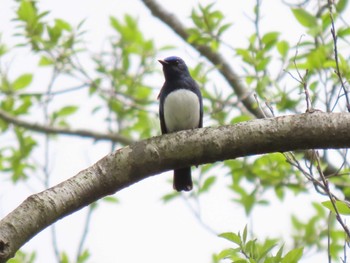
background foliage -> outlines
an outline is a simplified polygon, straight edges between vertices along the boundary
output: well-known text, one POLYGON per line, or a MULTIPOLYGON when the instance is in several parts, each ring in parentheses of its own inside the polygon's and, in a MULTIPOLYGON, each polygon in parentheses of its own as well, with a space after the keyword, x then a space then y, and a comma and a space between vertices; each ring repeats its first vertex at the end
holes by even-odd
MULTIPOLYGON (((0 41, 0 127, 1 131, 0 166, 2 180, 9 180, 15 185, 35 186, 34 192, 49 187, 59 179, 53 178, 55 157, 53 153, 65 131, 71 131, 74 140, 79 140, 83 133, 75 132, 79 125, 89 132, 90 148, 102 145, 110 151, 135 141, 159 134, 156 98, 162 81, 160 69, 155 58, 178 53, 182 49, 192 48, 190 56, 196 63, 189 63, 191 73, 201 86, 204 97, 205 126, 231 124, 260 117, 256 112, 264 112, 265 117, 319 110, 330 112, 350 110, 347 92, 350 75, 349 54, 349 41, 350 29, 346 15, 348 1, 296 1, 283 3, 290 10, 292 21, 300 30, 299 37, 292 41, 284 38, 285 33, 261 28, 265 16, 261 11, 265 3, 257 0, 252 11, 247 15, 251 30, 245 39, 245 46, 235 45, 235 29, 242 23, 229 16, 215 4, 195 4, 185 12, 189 19, 176 25, 186 31, 185 45, 167 39, 160 44, 141 29, 138 18, 128 14, 122 17, 110 16, 109 21, 112 34, 107 36, 100 50, 90 50, 86 36, 89 30, 84 20, 76 24, 51 15, 49 10, 44 9, 40 1, 23 0, 14 2, 13 23, 15 27, 13 38, 16 44, 11 46, 0 41), (10 64, 14 54, 24 51, 31 55, 28 67, 34 69, 20 73, 10 64), (221 65, 225 62, 239 77, 240 86, 232 85, 221 65), (221 61, 213 61, 213 55, 221 54, 221 61), (108 134, 119 134, 118 138, 109 138, 108 134), (107 136, 101 141, 98 132, 107 136)), ((338 150, 280 153, 242 158, 198 167, 195 178, 195 189, 188 195, 172 192, 170 182, 162 198, 166 204, 180 200, 184 202, 204 229, 226 240, 227 247, 213 254, 211 262, 296 262, 318 253, 326 261, 346 262, 349 233, 346 224, 346 217, 350 212, 347 201, 350 193, 349 166, 346 149, 338 150), (255 232, 253 225, 258 218, 254 212, 273 204, 275 199, 282 203, 302 195, 317 196, 308 205, 309 218, 299 214, 292 214, 288 223, 291 230, 286 238, 274 232, 274 226, 266 226, 269 235, 263 236, 255 232), (244 228, 220 233, 207 224, 202 216, 203 200, 214 199, 223 188, 233 206, 240 208, 246 220, 244 228)), ((56 262, 89 262, 95 250, 86 246, 92 214, 100 208, 98 203, 90 206, 86 214, 83 232, 77 245, 77 252, 73 255, 60 248, 55 227, 51 229, 51 238, 56 262)), ((11 262, 35 262, 40 250, 34 252, 20 251, 11 262)), ((112 195, 100 202, 118 203, 119 199, 112 195)), ((173 31, 173 36, 185 37, 173 31)), ((170 22, 156 21, 165 24, 170 22)))

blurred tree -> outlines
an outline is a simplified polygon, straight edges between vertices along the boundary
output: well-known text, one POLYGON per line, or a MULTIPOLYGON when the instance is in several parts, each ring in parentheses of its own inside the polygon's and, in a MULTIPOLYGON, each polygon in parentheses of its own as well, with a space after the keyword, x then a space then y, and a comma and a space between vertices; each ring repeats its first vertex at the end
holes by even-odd
MULTIPOLYGON (((68 21, 58 18, 53 20, 48 18, 49 11, 41 11, 40 1, 20 0, 17 4, 14 22, 17 26, 18 45, 9 49, 6 44, 0 41, 0 60, 6 61, 8 55, 24 48, 31 53, 38 66, 50 72, 48 84, 43 88, 33 88, 33 82, 38 76, 33 73, 20 74, 14 78, 10 76, 9 69, 0 65, 0 129, 5 140, 0 149, 0 168, 4 178, 11 178, 13 184, 20 184, 33 178, 34 173, 45 189, 52 187, 49 149, 58 136, 65 135, 90 138, 95 141, 108 141, 112 150, 159 134, 156 95, 152 79, 161 74, 155 58, 162 52, 173 53, 174 43, 160 47, 143 33, 136 18, 126 14, 123 19, 110 17, 110 25, 114 32, 101 52, 91 51, 86 48, 84 21, 75 26, 68 21), (71 120, 82 118, 86 111, 99 125, 77 130, 71 120), (68 95, 75 99, 73 104, 62 102, 61 96, 68 95), (39 162, 34 155, 39 148, 45 154, 39 162), (70 83, 71 87, 63 88, 62 82, 70 83)), ((283 115, 313 114, 319 112, 349 112, 348 82, 350 78, 349 47, 350 28, 344 16, 348 0, 285 2, 295 19, 288 22, 299 24, 304 30, 303 34, 293 42, 282 39, 281 32, 260 30, 262 0, 256 0, 252 20, 254 28, 244 47, 236 46, 230 36, 232 30, 231 18, 226 16, 213 4, 195 6, 189 13, 193 24, 188 26, 155 0, 141 0, 147 9, 198 54, 197 65, 189 70, 202 87, 207 125, 218 126, 283 115), (217 78, 225 79, 227 85, 218 89, 214 83, 217 78)), ((311 150, 322 147, 329 138, 320 139, 308 151, 282 152, 286 150, 307 149, 291 139, 289 147, 278 148, 280 141, 276 138, 276 147, 249 152, 243 157, 221 163, 206 164, 199 167, 199 175, 195 180, 195 189, 187 196, 171 191, 162 198, 166 202, 181 198, 195 205, 193 212, 202 224, 199 200, 204 196, 210 199, 212 189, 218 186, 218 169, 230 179, 228 186, 234 202, 243 207, 248 219, 256 207, 270 205, 266 195, 273 193, 276 198, 282 201, 290 194, 309 193, 311 185, 316 193, 327 196, 329 201, 309 203, 314 215, 305 221, 295 215, 291 217, 293 247, 285 247, 282 238, 259 239, 248 225, 238 233, 226 232, 218 235, 232 242, 232 246, 213 255, 212 262, 296 262, 311 251, 326 251, 329 263, 333 260, 346 262, 349 234, 345 218, 350 212, 348 200, 350 195, 349 163, 344 138, 338 138, 337 150, 311 150), (247 156, 254 153, 271 152, 271 148, 283 153, 247 156)), ((51 223, 85 205, 90 205, 76 258, 72 259, 53 242, 57 262, 89 262, 90 251, 84 245, 92 214, 97 208, 97 199, 144 178, 153 172, 170 169, 172 165, 137 169, 137 175, 120 179, 122 183, 111 180, 112 185, 85 185, 71 179, 71 192, 87 199, 65 204, 64 213, 58 210, 56 215, 45 215, 30 237, 51 223), (104 193, 96 191, 86 198, 86 189, 104 189, 104 193)), ((15 251, 7 239, 10 234, 0 222, 0 259, 8 259, 15 251)), ((106 156, 105 162, 100 162, 87 172, 104 175, 117 166, 109 167, 116 160, 106 156)), ((10 262, 35 262, 35 253, 18 252, 10 262)), ((217 156, 188 160, 192 164, 222 159, 217 156)), ((323 125, 330 138, 335 136, 330 122, 323 125)), ((319 131, 309 130, 303 131, 305 136, 317 136, 319 131)), ((134 164, 123 155, 119 161, 124 160, 128 170, 134 164)), ((38 195, 27 201, 34 202, 33 206, 41 205, 38 195)), ((114 196, 102 198, 108 202, 119 202, 114 196)), ((51 199, 53 207, 66 200, 51 199)), ((144 158, 144 164, 152 161, 140 154, 132 158, 144 158)), ((51 231, 55 241, 56 235, 54 226, 51 231)), ((46 192, 46 197, 49 201, 52 193, 46 192)), ((25 240, 13 246, 20 247, 25 240)), ((271 236, 276 236, 271 227, 271 236)))

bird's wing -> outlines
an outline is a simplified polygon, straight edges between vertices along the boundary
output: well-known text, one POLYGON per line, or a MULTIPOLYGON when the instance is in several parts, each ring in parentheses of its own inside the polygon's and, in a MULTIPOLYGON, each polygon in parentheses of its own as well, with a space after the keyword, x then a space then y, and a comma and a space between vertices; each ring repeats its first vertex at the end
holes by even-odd
POLYGON ((163 89, 164 88, 162 88, 158 96, 159 101, 160 99, 159 106, 160 104, 159 109, 159 114, 161 130, 162 134, 163 134, 167 133, 166 124, 165 126, 164 111, 163 107, 164 103, 164 94, 162 93, 163 89))
POLYGON ((203 104, 201 92, 199 86, 196 81, 193 80, 193 83, 194 91, 197 95, 199 99, 200 105, 200 117, 199 124, 198 128, 202 128, 203 126, 203 104))

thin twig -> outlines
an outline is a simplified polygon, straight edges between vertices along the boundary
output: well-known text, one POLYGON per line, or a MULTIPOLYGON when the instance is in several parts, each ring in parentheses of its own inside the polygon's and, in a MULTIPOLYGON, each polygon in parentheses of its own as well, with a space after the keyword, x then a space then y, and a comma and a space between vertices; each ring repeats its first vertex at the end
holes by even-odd
POLYGON ((267 101, 265 101, 266 108, 267 107, 270 111, 272 116, 275 117, 274 109, 273 108, 271 104, 267 101))
POLYGON ((327 194, 332 204, 333 210, 334 208, 336 218, 339 223, 342 227, 347 235, 347 238, 350 238, 350 231, 346 225, 343 221, 336 205, 336 201, 337 201, 335 197, 331 192, 329 187, 329 183, 327 179, 326 179, 324 175, 321 167, 320 160, 319 156, 318 151, 315 151, 315 155, 316 159, 317 169, 320 175, 322 182, 324 186, 325 191, 327 194))
POLYGON ((331 263, 332 260, 331 255, 331 226, 332 213, 330 211, 328 217, 328 221, 327 238, 327 246, 328 258, 328 262, 331 263))
MULTIPOLYGON (((336 66, 335 73, 337 76, 341 84, 341 87, 344 93, 346 100, 346 106, 348 111, 350 112, 350 102, 348 94, 348 92, 345 86, 345 82, 340 71, 338 53, 337 42, 337 38, 334 21, 332 9, 333 4, 331 0, 328 0, 328 4, 330 17, 331 21, 331 32, 333 40, 334 50, 334 55, 336 66)), ((336 103, 338 101, 337 99, 336 103)))
POLYGON ((77 262, 79 262, 79 259, 83 252, 84 245, 87 238, 88 231, 90 226, 92 214, 94 210, 94 204, 91 204, 88 209, 88 212, 86 216, 85 223, 83 230, 83 231, 79 244, 76 257, 77 262))
MULTIPOLYGON (((189 209, 193 214, 201 226, 205 229, 210 233, 216 236, 219 234, 212 228, 207 224, 204 222, 200 212, 200 206, 197 206, 197 209, 196 209, 191 205, 189 201, 184 194, 181 194, 181 196, 183 199, 185 203, 189 209)), ((197 201, 198 203, 198 200, 197 201)))
POLYGON ((60 258, 60 254, 57 240, 56 227, 56 225, 54 224, 50 227, 51 233, 51 239, 52 245, 57 262, 61 262, 60 258))
POLYGON ((308 69, 307 71, 306 69, 305 74, 302 79, 302 84, 305 95, 305 98, 307 106, 307 112, 313 111, 312 110, 311 101, 309 92, 307 82, 308 69))
POLYGON ((343 263, 346 263, 347 261, 347 247, 348 243, 347 241, 347 237, 345 236, 344 240, 344 244, 343 248, 344 258, 342 260, 343 263))
MULTIPOLYGON (((36 97, 48 96, 49 94, 46 92, 17 92, 17 93, 2 91, 3 96, 4 95, 8 95, 22 97, 29 97, 38 96, 36 97)), ((61 90, 49 92, 51 97, 75 91, 88 87, 90 85, 87 83, 83 83, 83 84, 76 86, 68 88, 63 89, 61 90)))
MULTIPOLYGON (((53 72, 49 83, 47 89, 47 96, 46 94, 47 99, 44 100, 43 111, 45 125, 49 125, 50 123, 49 108, 49 104, 52 98, 51 93, 53 89, 54 84, 59 74, 59 71, 56 66, 53 68, 53 72)), ((44 154, 44 162, 42 170, 44 174, 44 186, 47 190, 50 186, 50 176, 51 174, 49 170, 50 162, 50 154, 49 156, 50 142, 49 135, 45 133, 44 154)), ((56 231, 56 226, 52 224, 51 229, 51 239, 52 245, 56 259, 57 262, 61 262, 60 253, 56 231)))
POLYGON ((312 112, 312 109, 310 95, 308 90, 307 79, 308 74, 308 70, 306 70, 304 76, 302 76, 296 63, 296 59, 298 55, 298 48, 301 42, 303 35, 299 38, 296 49, 293 61, 293 64, 298 76, 299 77, 296 77, 290 72, 286 70, 284 71, 287 73, 302 86, 305 94, 306 105, 307 107, 306 112, 312 112))
POLYGON ((253 94, 258 106, 258 108, 260 108, 263 113, 265 118, 267 117, 264 112, 260 104, 258 97, 256 93, 253 94))
POLYGON ((121 144, 126 145, 130 144, 134 142, 133 140, 118 134, 114 134, 102 133, 94 131, 81 129, 72 129, 66 128, 56 127, 34 123, 23 120, 11 115, 4 111, 0 109, 0 119, 4 120, 14 125, 22 127, 33 131, 38 132, 45 134, 57 134, 75 136, 90 138, 96 140, 104 140, 121 143, 121 144))

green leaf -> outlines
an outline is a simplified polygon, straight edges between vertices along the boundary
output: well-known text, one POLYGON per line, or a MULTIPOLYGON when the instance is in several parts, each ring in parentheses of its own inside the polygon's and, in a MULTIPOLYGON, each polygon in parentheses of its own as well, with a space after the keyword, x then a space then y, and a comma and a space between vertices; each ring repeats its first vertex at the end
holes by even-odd
POLYGON ((28 110, 32 105, 32 98, 31 96, 27 96, 25 97, 24 97, 17 101, 21 102, 20 103, 20 105, 14 109, 13 114, 16 115, 24 114, 28 112, 28 110))
POLYGON ((13 111, 13 109, 15 102, 13 97, 8 97, 4 100, 0 102, 2 103, 0 104, 2 109, 9 112, 13 111))
POLYGON ((217 35, 220 36, 233 25, 230 23, 228 23, 223 25, 219 28, 217 35))
POLYGON ((282 257, 283 252, 283 248, 285 247, 281 246, 276 255, 275 258, 277 261, 278 263, 282 257))
POLYGON ((107 196, 108 197, 104 197, 102 200, 109 203, 115 203, 113 204, 119 203, 119 202, 118 198, 117 198, 113 196, 107 196))
POLYGON ((58 41, 62 34, 62 29, 56 26, 53 27, 47 26, 47 30, 50 40, 51 41, 49 41, 51 45, 56 45, 58 41))
POLYGON ((50 58, 46 56, 42 56, 40 59, 39 64, 39 66, 49 66, 54 64, 54 61, 50 58))
POLYGON ((7 53, 8 49, 5 44, 0 43, 0 57, 7 53))
POLYGON ((287 41, 283 40, 277 43, 277 49, 281 56, 284 58, 286 57, 290 48, 289 43, 287 41))
POLYGON ((61 263, 69 263, 69 258, 66 252, 62 252, 60 256, 61 257, 60 262, 61 263))
MULTIPOLYGON (((339 213, 343 215, 350 215, 350 209, 348 205, 343 201, 337 200, 336 202, 335 200, 335 205, 339 213)), ((335 213, 335 210, 331 201, 329 200, 330 201, 326 201, 322 202, 322 205, 327 208, 334 213, 335 213)))
POLYGON ((292 9, 293 14, 300 24, 308 28, 313 28, 317 26, 317 21, 316 17, 311 14, 304 9, 302 8, 296 8, 292 9))
POLYGON ((248 121, 252 119, 252 117, 248 115, 238 115, 238 116, 233 118, 230 123, 233 124, 235 124, 241 122, 248 121))
POLYGON ((164 202, 168 202, 174 199, 180 195, 178 192, 173 192, 169 194, 163 196, 162 199, 164 202))
POLYGON ((78 257, 77 263, 82 263, 87 262, 88 258, 89 260, 90 254, 89 250, 85 249, 78 257))
POLYGON ((270 33, 266 33, 262 38, 262 42, 265 46, 265 50, 268 50, 272 48, 277 41, 280 34, 279 32, 268 32, 270 33))
POLYGON ((301 247, 302 248, 297 248, 290 251, 284 256, 281 262, 282 263, 294 263, 298 262, 298 260, 302 257, 303 253, 303 248, 301 247))
POLYGON ((327 60, 327 51, 325 47, 323 46, 321 46, 316 49, 310 51, 307 57, 307 61, 309 69, 309 70, 316 69, 321 69, 324 65, 324 64, 327 60))
POLYGON ((248 230, 247 227, 247 225, 246 225, 243 231, 243 236, 242 236, 243 238, 243 242, 246 243, 248 230))
MULTIPOLYGON (((258 71, 262 71, 266 70, 266 68, 269 63, 271 59, 271 57, 267 57, 265 58, 264 58, 259 61, 258 62, 256 65, 256 70, 258 71)), ((262 83, 261 81, 260 83, 262 83)))
POLYGON ((238 245, 239 245, 243 242, 242 241, 239 235, 236 234, 231 232, 226 232, 221 234, 218 236, 226 239, 238 245))
POLYGON ((322 218, 326 217, 326 211, 322 205, 316 202, 313 202, 312 205, 317 213, 317 215, 320 215, 318 216, 322 218))
POLYGON ((215 182, 216 181, 216 177, 215 176, 211 176, 207 178, 204 182, 202 186, 199 191, 200 193, 207 192, 210 188, 215 182))
POLYGON ((76 106, 65 106, 55 113, 56 117, 64 117, 74 114, 78 109, 78 107, 76 106))
POLYGON ((339 13, 343 12, 345 9, 348 3, 348 0, 338 0, 336 6, 336 11, 339 13))
MULTIPOLYGON (((237 249, 228 248, 223 250, 217 255, 217 259, 221 260, 224 259, 236 257, 238 253, 237 249)), ((235 262, 237 262, 236 260, 235 262)))
POLYGON ((255 64, 255 60, 252 56, 249 50, 248 49, 244 49, 238 48, 236 50, 236 54, 242 57, 242 58, 245 62, 253 64, 254 62, 255 64))
POLYGON ((258 258, 255 259, 260 260, 266 257, 273 248, 277 246, 278 240, 276 239, 266 239, 264 243, 263 242, 262 247, 258 246, 258 258))
POLYGON ((191 15, 192 21, 193 21, 197 28, 202 28, 203 26, 203 22, 201 18, 196 11, 196 10, 193 9, 191 15))
POLYGON ((33 76, 32 74, 24 74, 20 76, 13 82, 12 86, 14 90, 19 90, 24 88, 28 86, 32 82, 33 76))
POLYGON ((120 22, 114 17, 111 16, 110 19, 110 23, 113 28, 117 31, 120 32, 122 28, 122 26, 120 22))
POLYGON ((55 19, 55 26, 59 27, 61 30, 65 30, 69 32, 73 31, 72 30, 72 26, 67 22, 61 19, 55 19))
POLYGON ((219 43, 220 44, 218 41, 214 40, 210 42, 210 46, 212 50, 217 51, 219 47, 219 43))
POLYGON ((320 29, 322 29, 323 33, 324 32, 328 31, 328 29, 332 22, 331 18, 329 14, 329 12, 324 12, 326 13, 321 16, 322 26, 320 29))
POLYGON ((249 240, 245 245, 245 246, 244 250, 249 253, 253 255, 255 254, 256 242, 257 240, 255 239, 253 240, 249 240))
POLYGON ((350 35, 350 27, 346 27, 348 28, 339 28, 337 34, 338 37, 342 37, 342 38, 350 35))
POLYGON ((17 12, 18 18, 23 21, 33 22, 36 18, 36 11, 33 5, 33 1, 23 0, 21 3, 17 12))
POLYGON ((232 187, 231 187, 234 192, 239 195, 239 198, 233 200, 236 202, 240 204, 244 207, 246 214, 249 215, 253 208, 256 203, 256 191, 254 190, 251 192, 247 192, 246 189, 238 185, 232 185, 232 187))
POLYGON ((7 262, 10 263, 34 263, 35 261, 36 256, 35 252, 27 253, 20 250, 16 252, 15 257, 8 260, 7 262))

